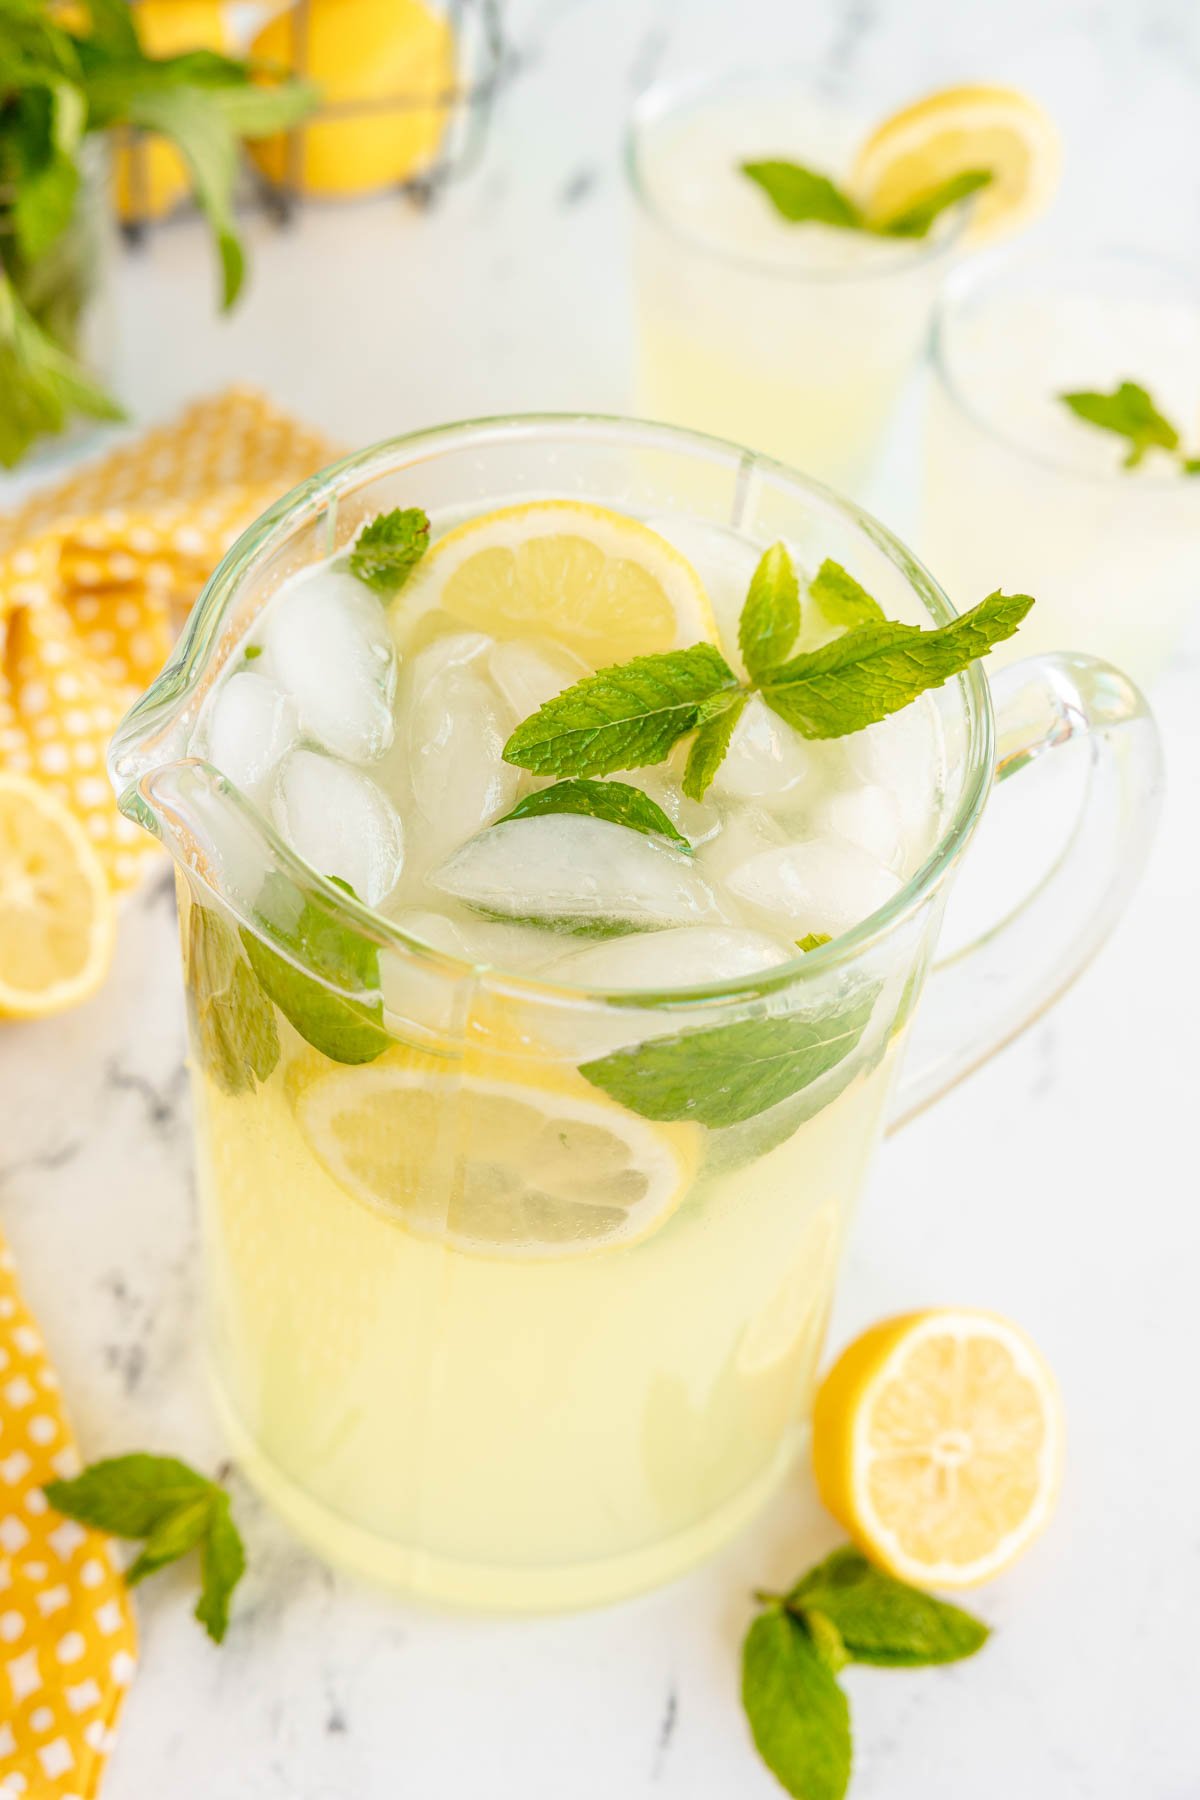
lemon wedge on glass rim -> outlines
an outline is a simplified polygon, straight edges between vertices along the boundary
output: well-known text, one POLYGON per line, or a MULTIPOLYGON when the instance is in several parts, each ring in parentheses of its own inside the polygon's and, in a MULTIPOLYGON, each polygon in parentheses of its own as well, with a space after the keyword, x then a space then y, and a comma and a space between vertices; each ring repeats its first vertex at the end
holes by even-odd
POLYGON ((901 1579, 920 1586, 962 1588, 987 1580, 1017 1558, 1049 1520, 1056 1497, 1062 1458, 1062 1417, 1054 1380, 1035 1347, 1017 1327, 990 1312, 935 1309, 888 1319, 859 1336, 838 1359, 818 1390, 813 1420, 813 1465, 820 1498, 870 1559, 901 1579))
POLYGON ((717 640, 717 625, 703 584, 689 561, 660 535, 636 519, 593 504, 569 500, 547 500, 498 509, 474 517, 437 539, 390 610, 393 629, 404 649, 430 611, 449 616, 464 629, 485 631, 498 638, 547 637, 597 668, 645 655, 717 640))
POLYGON ((994 85, 969 85, 938 91, 896 112, 877 127, 860 148, 851 175, 851 188, 871 223, 896 218, 939 184, 970 171, 988 170, 993 178, 972 200, 967 233, 972 241, 995 238, 1021 227, 1047 207, 1057 188, 1061 159, 1060 138, 1053 122, 1036 102, 1018 90, 994 85))
POLYGON ((632 1246, 660 1228, 684 1199, 699 1164, 701 1131, 695 1124, 658 1124, 633 1115, 569 1071, 525 1064, 518 1058, 475 1057, 458 1065, 405 1048, 363 1067, 330 1071, 303 1084, 292 1099, 297 1123, 316 1157, 343 1191, 404 1228, 457 1250, 500 1259, 558 1259, 632 1246))

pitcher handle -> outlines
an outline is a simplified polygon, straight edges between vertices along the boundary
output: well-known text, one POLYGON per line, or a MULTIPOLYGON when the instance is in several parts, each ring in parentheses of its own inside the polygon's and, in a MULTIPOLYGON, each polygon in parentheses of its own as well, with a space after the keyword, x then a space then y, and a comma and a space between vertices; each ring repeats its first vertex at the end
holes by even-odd
POLYGON ((1003 783, 1044 754, 1086 737, 1091 747, 1086 789, 1075 826, 1053 868, 1014 909, 963 947, 935 963, 916 1013, 888 1126, 891 1130, 912 1118, 1003 1047, 1058 1000, 1091 959, 1121 915, 1146 862, 1163 790, 1159 736, 1142 694, 1119 670, 1089 655, 1054 653, 1029 659, 1000 672, 992 681, 997 747, 995 782, 1003 783))

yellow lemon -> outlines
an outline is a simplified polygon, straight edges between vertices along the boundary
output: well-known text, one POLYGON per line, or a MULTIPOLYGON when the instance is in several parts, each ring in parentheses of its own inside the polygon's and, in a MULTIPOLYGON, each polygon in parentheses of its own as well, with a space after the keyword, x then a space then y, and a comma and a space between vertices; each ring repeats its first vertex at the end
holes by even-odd
POLYGON ((114 937, 115 907, 101 863, 76 817, 40 785, 24 777, 0 773, 0 1017, 31 1018, 58 1012, 90 996, 101 985, 111 960, 114 937))
POLYGON ((939 91, 893 114, 872 133, 858 153, 852 176, 852 187, 872 222, 883 222, 902 214, 922 196, 956 175, 985 168, 993 177, 972 202, 970 230, 972 238, 999 236, 1025 223, 1048 205, 1057 187, 1061 155, 1057 129, 1037 103, 1017 90, 996 86, 972 85, 939 91))
POLYGON ((653 530, 629 516, 584 502, 552 500, 509 507, 475 517, 438 539, 390 611, 397 637, 410 639, 420 618, 434 610, 459 624, 501 637, 546 636, 579 655, 593 668, 702 641, 717 642, 717 626, 704 586, 687 558, 653 530))
MULTIPOLYGON (((118 148, 114 165, 117 209, 122 220, 133 221, 160 219, 178 206, 191 190, 191 178, 176 148, 161 138, 149 135, 130 146, 118 148)), ((142 0, 135 10, 136 29, 144 51, 153 56, 169 56, 200 48, 229 53, 233 43, 220 0, 142 0)))
POLYGON ((988 1579, 1016 1558, 1050 1518, 1058 1486, 1062 1449, 1061 1411, 1053 1379, 1033 1344, 1015 1326, 989 1313, 936 1308, 887 1320, 864 1333, 842 1354, 817 1392, 813 1429, 814 1470, 822 1500, 867 1556, 895 1575, 914 1584, 946 1588, 967 1587, 988 1579))
POLYGON ((432 162, 445 128, 455 76, 454 39, 448 21, 419 0, 310 0, 303 39, 301 15, 284 11, 268 23, 252 44, 252 57, 300 74, 320 87, 323 109, 345 109, 340 116, 319 117, 299 128, 297 167, 291 167, 289 137, 283 134, 251 143, 248 152, 265 176, 274 182, 293 181, 308 195, 345 198, 395 186, 417 175, 432 162), (354 103, 379 103, 375 110, 350 111, 354 103))

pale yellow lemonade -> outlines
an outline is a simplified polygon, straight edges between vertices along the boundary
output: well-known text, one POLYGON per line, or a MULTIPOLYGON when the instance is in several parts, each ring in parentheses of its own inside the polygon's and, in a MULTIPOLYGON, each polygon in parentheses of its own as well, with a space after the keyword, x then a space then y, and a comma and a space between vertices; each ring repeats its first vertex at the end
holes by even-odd
MULTIPOLYGON (((318 873, 338 879, 412 941, 377 952, 382 1005, 367 1028, 369 1060, 337 1060, 274 1007, 275 1059, 251 1047, 257 1079, 229 1078, 203 973, 214 895, 183 883, 205 1245, 219 1404, 239 1460, 274 1504, 325 1555, 369 1577, 449 1602, 535 1608, 603 1601, 671 1577, 727 1537, 784 1474, 802 1441, 846 1218, 880 1127, 923 940, 848 974, 830 951, 797 947, 811 933, 835 938, 897 894, 940 836, 944 754, 938 713, 927 698, 855 736, 811 743, 753 701, 704 800, 683 797, 680 757, 617 777, 657 799, 691 849, 596 818, 556 815, 496 823, 548 782, 502 760, 513 727, 589 670, 636 653, 667 603, 678 642, 715 641, 737 671, 736 614, 764 545, 667 517, 646 523, 575 503, 433 522, 433 550, 386 606, 336 558, 286 581, 228 656, 193 741, 318 873), (665 991, 742 984, 757 1015, 787 1017, 798 957, 826 958, 831 972, 809 1005, 817 1035, 840 1040, 793 1095, 724 1125, 647 1115, 604 1087, 597 1066, 698 1025, 674 1018, 665 991), (522 600, 527 591, 579 591, 584 564, 614 608, 603 630, 522 600)), ((241 962, 218 994, 261 1026, 262 994, 241 962)), ((815 607, 804 608, 801 649, 837 635, 815 607)))

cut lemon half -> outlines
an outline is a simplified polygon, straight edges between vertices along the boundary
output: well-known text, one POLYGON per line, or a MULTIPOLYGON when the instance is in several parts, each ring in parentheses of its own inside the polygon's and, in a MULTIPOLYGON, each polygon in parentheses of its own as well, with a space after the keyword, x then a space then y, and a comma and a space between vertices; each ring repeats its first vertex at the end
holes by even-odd
POLYGON ((1059 1479, 1062 1439, 1060 1406, 1052 1376, 1027 1336, 999 1317, 974 1311, 935 1310, 897 1317, 874 1327, 849 1346, 824 1380, 816 1398, 813 1433, 814 1470, 822 1500, 866 1555, 890 1572, 914 1584, 946 1588, 967 1587, 990 1578, 1018 1556, 1050 1518, 1059 1479))
POLYGON ((410 638, 419 619, 434 609, 465 627, 503 638, 543 636, 578 654, 593 668, 718 638, 716 622, 702 582, 689 561, 655 531, 629 516, 588 503, 563 500, 524 504, 486 513, 461 525, 437 540, 391 611, 398 637, 410 638))
POLYGON ((78 819, 59 801, 36 782, 21 776, 0 773, 0 1017, 34 1018, 64 1010, 92 994, 102 982, 111 962, 116 910, 104 870, 78 819))
POLYGON ((426 1058, 413 1064, 395 1063, 335 1071, 306 1087, 296 1098, 297 1121, 317 1157, 342 1189, 424 1237, 438 1238, 454 1248, 492 1257, 551 1260, 631 1245, 661 1226, 679 1205, 696 1167, 695 1127, 654 1125, 597 1096, 479 1074, 433 1073, 426 1058))
POLYGON ((1027 222, 1049 204, 1057 187, 1061 156, 1057 128, 1037 103, 1017 90, 996 86, 972 85, 939 91, 895 113, 875 130, 860 149, 852 174, 852 186, 870 221, 881 224, 907 211, 918 199, 954 176, 977 170, 988 170, 993 178, 973 199, 969 230, 972 240, 1002 235, 1027 222))

